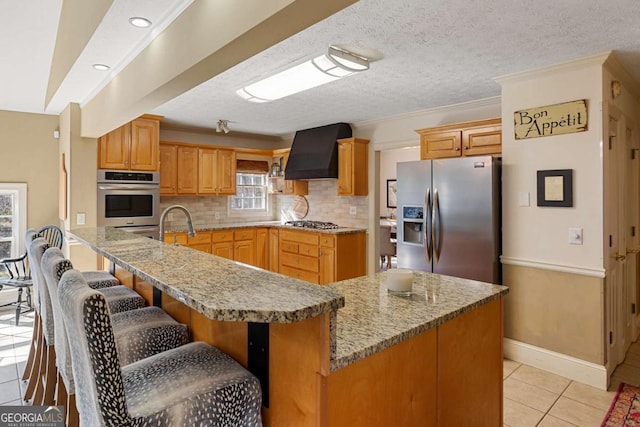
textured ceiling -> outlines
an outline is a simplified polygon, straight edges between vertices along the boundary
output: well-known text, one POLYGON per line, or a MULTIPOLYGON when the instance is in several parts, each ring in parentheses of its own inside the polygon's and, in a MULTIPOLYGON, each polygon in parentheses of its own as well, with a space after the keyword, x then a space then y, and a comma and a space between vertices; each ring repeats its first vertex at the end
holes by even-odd
POLYGON ((166 123, 213 128, 218 119, 228 119, 232 130, 273 135, 289 134, 296 130, 339 121, 351 123, 500 95, 500 86, 492 79, 498 76, 614 50, 629 72, 640 82, 640 0, 575 0, 524 2, 508 0, 362 0, 352 6, 248 60, 194 89, 155 109, 154 113, 164 115, 166 123), (233 92, 249 83, 325 52, 332 43, 366 55, 382 58, 372 63, 369 71, 269 103, 255 104, 241 99, 233 92))
MULTIPOLYGON (((297 130, 339 121, 354 123, 500 95, 500 86, 494 81, 495 77, 614 50, 620 61, 636 80, 640 82, 640 0, 540 0, 536 2, 520 2, 508 0, 361 0, 352 6, 245 61, 196 88, 149 112, 165 116, 164 124, 214 129, 218 119, 227 119, 232 131, 279 136, 290 134, 297 130), (240 98, 234 93, 238 88, 325 52, 332 43, 374 59, 368 71, 270 103, 254 104, 240 98)), ((0 109, 55 114, 70 102, 85 103, 193 0, 116 0, 46 110, 44 100, 62 0, 0 1, 0 109), (139 14, 153 17, 154 27, 145 34, 128 26, 126 18, 139 14), (110 62, 114 69, 109 73, 101 74, 87 66, 94 62, 110 62)))

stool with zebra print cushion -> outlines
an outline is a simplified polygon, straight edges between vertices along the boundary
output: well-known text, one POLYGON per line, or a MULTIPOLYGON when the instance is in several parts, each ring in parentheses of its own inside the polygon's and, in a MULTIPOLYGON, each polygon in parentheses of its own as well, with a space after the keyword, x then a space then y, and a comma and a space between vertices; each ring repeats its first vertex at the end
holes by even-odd
MULTIPOLYGON (((120 285, 120 283, 118 279, 107 271, 97 270, 86 270, 81 272, 91 288, 96 289, 120 285)), ((58 227, 54 225, 46 225, 37 231, 37 237, 43 237, 50 247, 56 247, 61 250, 64 239, 62 230, 58 227)))
POLYGON ((195 342, 147 358, 126 366, 121 366, 118 361, 117 349, 108 306, 102 294, 87 287, 80 273, 74 269, 63 274, 59 284, 58 295, 70 344, 81 425, 94 426, 193 426, 198 425, 261 426, 261 393, 258 379, 223 352, 205 343, 195 342))
MULTIPOLYGON (((53 405, 55 401, 55 394, 57 378, 56 360, 54 342, 54 322, 51 301, 41 267, 41 259, 45 251, 49 248, 49 244, 41 237, 37 237, 30 242, 27 242, 27 250, 35 294, 38 295, 40 327, 43 338, 39 351, 39 373, 35 381, 35 388, 32 396, 28 394, 29 386, 25 394, 25 400, 32 397, 32 405, 53 405)), ((113 287, 102 288, 112 312, 117 312, 145 307, 145 300, 134 291, 122 285, 112 286, 113 287)))
MULTIPOLYGON (((28 381, 24 395, 24 400, 32 400, 32 404, 42 404, 45 400, 50 403, 53 397, 51 389, 45 394, 47 378, 51 383, 54 370, 54 358, 53 351, 51 335, 54 327, 43 326, 43 319, 51 323, 52 319, 50 303, 41 308, 41 291, 46 288, 40 269, 40 258, 44 250, 48 247, 49 243, 40 236, 41 231, 58 227, 50 226, 42 228, 39 232, 34 229, 26 230, 25 243, 32 278, 33 292, 33 305, 35 309, 34 324, 34 330, 31 343, 30 350, 22 377, 23 380, 28 381), (31 242, 40 237, 38 251, 30 252, 31 242), (51 375, 47 376, 47 366, 50 370, 51 375), (44 318, 40 315, 44 309, 44 318), (43 336, 46 331, 48 337, 43 336), (47 244, 46 248, 43 244, 47 244)), ((144 305, 144 299, 134 292, 125 287, 120 287, 111 291, 114 309, 124 310, 129 307, 136 308, 144 305)), ((90 287, 101 288, 111 287, 121 285, 117 278, 107 272, 95 271, 82 272, 90 287)), ((51 242, 55 244, 61 243, 61 239, 55 237, 51 242)), ((45 231, 44 235, 49 235, 45 231)))
MULTIPOLYGON (((187 326, 177 322, 157 306, 144 308, 112 314, 111 317, 120 364, 126 365, 160 352, 181 346, 189 342, 189 336, 187 326)), ((68 425, 78 425, 73 421, 77 416, 77 411, 75 405, 75 388, 69 344, 58 298, 58 286, 60 278, 64 272, 73 268, 71 263, 58 248, 48 248, 43 256, 41 263, 42 270, 52 303, 54 318, 56 357, 56 363, 62 382, 58 384, 59 390, 64 390, 68 396, 67 404, 65 408, 69 419, 68 425)))

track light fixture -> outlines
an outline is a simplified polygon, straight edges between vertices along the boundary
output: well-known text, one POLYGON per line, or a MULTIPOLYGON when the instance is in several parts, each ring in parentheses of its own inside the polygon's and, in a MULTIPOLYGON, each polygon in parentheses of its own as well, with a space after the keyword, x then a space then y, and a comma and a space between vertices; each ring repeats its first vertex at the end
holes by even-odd
POLYGON ((228 120, 218 120, 216 130, 217 133, 223 132, 226 134, 230 132, 230 130, 228 127, 228 120))

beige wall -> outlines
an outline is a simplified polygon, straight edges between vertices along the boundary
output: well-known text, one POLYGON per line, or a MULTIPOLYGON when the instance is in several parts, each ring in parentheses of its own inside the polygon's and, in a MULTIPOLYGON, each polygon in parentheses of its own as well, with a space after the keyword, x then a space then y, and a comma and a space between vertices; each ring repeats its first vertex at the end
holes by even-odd
MULTIPOLYGON (((67 230, 79 227, 96 227, 97 198, 96 189, 97 149, 97 140, 92 138, 81 138, 80 133, 81 112, 78 104, 69 104, 60 115, 60 154, 65 153, 66 168, 68 172, 67 179, 67 217, 63 222, 64 229, 67 230), (85 213, 85 225, 77 225, 77 213, 85 213)), ((75 268, 83 270, 95 269, 97 264, 96 254, 86 246, 74 241, 65 240, 64 252, 71 260, 75 268)))
POLYGON ((509 338, 597 364, 604 365, 604 325, 601 307, 604 307, 603 279, 581 275, 513 265, 503 265, 503 282, 509 285, 509 293, 505 298, 504 336, 509 338))
POLYGON ((384 150, 380 152, 379 185, 379 208, 380 216, 388 216, 396 214, 396 209, 387 208, 387 179, 397 179, 397 163, 401 162, 414 161, 420 160, 420 147, 418 145, 413 147, 407 147, 398 149, 384 150))
POLYGON ((54 137, 52 132, 58 128, 58 116, 14 112, 0 110, 0 145, 3 155, 2 164, 0 168, 0 182, 27 182, 27 227, 37 228, 49 224, 58 224, 58 142, 54 137))
POLYGON ((568 63, 500 78, 502 86, 503 160, 503 283, 511 288, 505 302, 505 337, 601 365, 605 365, 605 276, 604 243, 606 207, 604 203, 606 174, 603 164, 602 144, 604 128, 602 108, 603 98, 603 64, 608 56, 600 55, 568 63), (515 141, 513 114, 519 110, 586 98, 588 109, 588 126, 585 132, 515 141), (536 171, 550 169, 573 169, 573 208, 538 207, 536 197, 536 171), (568 227, 583 228, 583 245, 568 245, 568 227), (520 206, 519 199, 524 192, 530 194, 530 206, 520 206))

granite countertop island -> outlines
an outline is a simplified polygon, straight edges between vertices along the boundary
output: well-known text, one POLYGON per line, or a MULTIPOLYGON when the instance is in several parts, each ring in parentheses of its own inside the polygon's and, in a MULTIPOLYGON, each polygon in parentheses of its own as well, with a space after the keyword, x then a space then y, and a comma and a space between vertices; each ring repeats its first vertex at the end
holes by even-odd
POLYGON ((208 254, 182 246, 175 246, 109 227, 71 229, 70 234, 110 261, 150 283, 158 289, 211 319, 223 321, 267 322, 296 322, 328 312, 334 312, 344 305, 344 298, 327 288, 314 285, 300 280, 208 254))
POLYGON ((413 271, 413 293, 406 297, 389 294, 385 285, 387 273, 379 273, 320 286, 181 246, 175 246, 108 227, 73 229, 68 234, 113 263, 116 267, 162 293, 161 307, 171 314, 178 303, 188 314, 178 320, 188 324, 194 340, 206 341, 226 352, 259 377, 263 394, 263 421, 265 426, 388 425, 473 425, 475 421, 486 420, 485 425, 502 425, 502 349, 503 297, 508 291, 507 287, 428 273, 413 271), (465 401, 466 411, 459 411, 460 401, 465 401), (169 297, 165 306, 164 293, 169 297))
POLYGON ((225 321, 268 322, 296 322, 325 313, 331 313, 331 370, 336 370, 443 323, 454 317, 508 293, 508 287, 429 273, 414 271, 413 292, 409 298, 387 293, 385 272, 343 281, 326 286, 317 285, 183 247, 163 243, 112 228, 111 227, 74 229, 69 233, 102 256, 149 282, 159 289, 211 319, 225 321))

